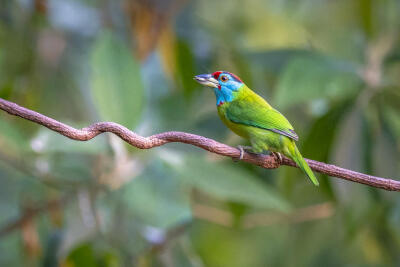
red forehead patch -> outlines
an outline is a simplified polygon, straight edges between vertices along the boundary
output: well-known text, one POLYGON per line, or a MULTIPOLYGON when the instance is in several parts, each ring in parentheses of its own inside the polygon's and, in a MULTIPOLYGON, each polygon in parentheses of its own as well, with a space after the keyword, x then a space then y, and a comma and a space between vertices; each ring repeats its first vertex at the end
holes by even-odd
POLYGON ((218 77, 224 72, 220 71, 217 71, 213 73, 212 76, 216 79, 220 78, 218 77))
POLYGON ((236 75, 232 73, 224 71, 217 71, 213 73, 212 72, 212 76, 216 79, 218 79, 220 75, 224 73, 227 74, 231 75, 233 78, 239 82, 243 83, 241 79, 236 75))

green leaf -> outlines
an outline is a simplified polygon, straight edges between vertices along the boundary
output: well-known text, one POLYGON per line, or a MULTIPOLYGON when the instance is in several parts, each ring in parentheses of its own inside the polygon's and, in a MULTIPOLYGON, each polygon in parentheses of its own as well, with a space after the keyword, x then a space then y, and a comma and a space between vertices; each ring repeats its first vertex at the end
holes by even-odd
POLYGON ((275 98, 275 104, 281 108, 285 108, 294 105, 307 102, 314 99, 325 98, 337 99, 339 98, 343 99, 355 94, 362 83, 355 70, 355 67, 347 63, 332 60, 328 58, 318 55, 315 55, 307 57, 303 56, 294 58, 290 61, 279 78, 275 98))
POLYGON ((26 260, 24 264, 24 258, 20 256, 22 252, 20 246, 21 248, 21 239, 19 235, 15 234, 11 234, 9 235, 3 236, 1 241, 0 244, 0 250, 3 251, 7 251, 7 253, 0 253, 0 264, 4 266, 4 265, 13 266, 25 266, 23 265, 26 264, 26 260))
POLYGON ((400 151, 400 109, 396 110, 394 107, 388 106, 383 106, 382 110, 384 121, 387 127, 390 131, 396 138, 398 145, 400 151))
MULTIPOLYGON (((354 98, 353 101, 346 101, 333 107, 325 114, 313 122, 306 137, 303 142, 302 149, 303 156, 311 158, 311 159, 323 162, 328 162, 332 151, 336 135, 340 129, 337 126, 349 110, 349 109, 354 103, 354 98)), ((321 175, 320 181, 322 190, 327 193, 329 197, 333 199, 335 198, 334 193, 331 187, 329 179, 327 179, 327 175, 321 175)))
POLYGON ((177 75, 176 79, 181 82, 181 86, 182 86, 185 97, 190 98, 195 90, 198 86, 193 81, 193 74, 195 73, 194 66, 194 60, 192 52, 190 46, 183 40, 178 40, 176 45, 177 65, 177 69, 176 73, 177 75))
POLYGON ((288 63, 294 58, 299 57, 304 57, 312 55, 312 52, 308 50, 296 49, 276 49, 274 50, 260 51, 250 52, 246 53, 247 57, 253 64, 261 66, 262 69, 272 73, 277 74, 285 68, 288 63))
POLYGON ((394 87, 392 88, 388 88, 388 90, 383 91, 383 93, 379 95, 379 106, 383 119, 384 124, 386 128, 390 131, 398 145, 398 149, 400 150, 400 122, 399 118, 400 114, 400 87, 394 87))
POLYGON ((21 182, 19 183, 15 182, 15 177, 19 178, 22 176, 14 171, 8 171, 4 168, 8 167, 0 160, 0 176, 1 180, 0 195, 0 213, 3 214, 0 218, 0 225, 4 225, 8 221, 18 216, 19 210, 19 196, 21 189, 21 182))
POLYGON ((105 33, 96 42, 92 52, 91 59, 92 74, 91 79, 91 87, 94 105, 103 120, 118 122, 129 128, 134 127, 139 121, 144 99, 144 95, 139 63, 135 60, 132 54, 128 48, 116 39, 109 33, 105 33))
POLYGON ((21 133, 15 126, 3 118, 0 118, 0 146, 2 150, 5 150, 5 148, 17 151, 20 150, 24 151, 28 149, 29 148, 27 140, 27 137, 22 134, 21 133))
POLYGON ((119 256, 114 249, 106 247, 107 248, 101 248, 96 245, 95 241, 92 242, 82 243, 71 251, 67 258, 65 263, 62 265, 69 266, 74 266, 79 267, 77 266, 94 267, 112 267, 121 266, 121 261, 119 256))
POLYGON ((96 267, 96 261, 93 249, 91 244, 87 243, 86 243, 79 246, 72 251, 71 252, 68 257, 66 263, 71 266, 81 266, 92 267, 96 267))
POLYGON ((286 212, 291 208, 288 202, 284 199, 272 188, 258 180, 253 174, 238 167, 233 164, 206 162, 201 157, 185 156, 185 163, 177 167, 182 177, 183 181, 200 190, 226 201, 232 201, 241 203, 260 208, 275 209, 286 212))
POLYGON ((360 12, 359 13, 361 25, 365 35, 370 38, 372 36, 374 28, 373 26, 374 14, 373 16, 374 11, 374 7, 373 4, 371 0, 358 0, 360 8, 360 12))
POLYGON ((370 123, 371 130, 375 130, 379 124, 381 129, 380 135, 375 134, 378 131, 372 132, 374 133, 371 144, 373 150, 371 152, 371 164, 373 167, 373 172, 383 177, 390 177, 399 180, 400 163, 399 165, 400 159, 400 109, 396 109, 393 107, 386 105, 381 105, 379 108, 379 114, 380 123, 376 120, 370 123))
POLYGON ((131 218, 133 217, 139 219, 142 223, 161 228, 166 228, 174 226, 179 223, 187 220, 191 218, 191 211, 188 193, 177 178, 173 174, 167 166, 159 161, 156 160, 141 176, 135 178, 113 194, 123 205, 129 213, 131 218))

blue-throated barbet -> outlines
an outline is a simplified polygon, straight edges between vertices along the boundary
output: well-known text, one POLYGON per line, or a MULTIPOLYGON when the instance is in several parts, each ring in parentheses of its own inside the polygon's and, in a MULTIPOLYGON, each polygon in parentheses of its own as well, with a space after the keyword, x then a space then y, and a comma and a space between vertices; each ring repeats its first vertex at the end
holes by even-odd
POLYGON ((202 84, 213 88, 216 98, 218 113, 221 119, 227 127, 240 136, 250 141, 252 152, 257 153, 261 153, 267 151, 274 153, 281 153, 293 160, 315 185, 319 185, 318 181, 299 151, 295 143, 298 139, 298 136, 289 122, 284 116, 270 105, 260 96, 247 87, 238 76, 226 71, 218 71, 211 74, 205 74, 194 76, 195 80, 202 84))

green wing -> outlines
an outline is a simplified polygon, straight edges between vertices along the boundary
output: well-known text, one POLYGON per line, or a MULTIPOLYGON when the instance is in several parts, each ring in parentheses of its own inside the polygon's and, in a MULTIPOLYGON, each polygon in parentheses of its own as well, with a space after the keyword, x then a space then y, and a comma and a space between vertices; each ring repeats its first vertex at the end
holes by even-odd
POLYGON ((282 135, 286 136, 296 141, 298 140, 298 136, 295 132, 292 125, 289 122, 281 113, 267 105, 264 100, 260 101, 259 99, 246 99, 250 101, 231 101, 229 107, 226 111, 226 115, 229 120, 235 123, 242 124, 259 128, 275 132, 282 135))

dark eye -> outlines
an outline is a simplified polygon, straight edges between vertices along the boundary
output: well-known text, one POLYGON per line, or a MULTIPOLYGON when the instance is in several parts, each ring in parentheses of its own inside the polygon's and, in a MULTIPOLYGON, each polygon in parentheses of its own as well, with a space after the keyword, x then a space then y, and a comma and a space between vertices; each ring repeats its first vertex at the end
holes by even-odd
POLYGON ((228 77, 226 76, 221 76, 221 81, 224 82, 228 81, 228 77))

